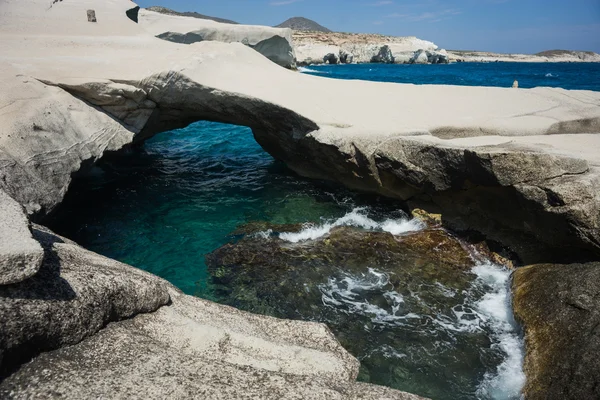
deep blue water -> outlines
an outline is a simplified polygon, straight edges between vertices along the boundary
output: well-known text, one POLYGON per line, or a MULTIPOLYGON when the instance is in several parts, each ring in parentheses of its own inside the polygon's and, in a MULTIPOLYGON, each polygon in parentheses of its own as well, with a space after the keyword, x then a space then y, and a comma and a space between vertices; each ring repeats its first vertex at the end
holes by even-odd
POLYGON ((372 64, 350 65, 333 65, 311 66, 302 70, 313 75, 344 79, 357 79, 384 82, 424 84, 444 84, 455 85, 511 87, 514 80, 518 80, 520 88, 531 88, 541 86, 578 90, 589 90, 600 91, 600 63, 457 63, 445 65, 378 65, 372 64))
MULTIPOLYGON (((399 204, 377 197, 358 194, 332 184, 302 179, 274 160, 258 146, 248 128, 199 121, 181 130, 163 133, 150 140, 141 149, 101 161, 89 175, 76 181, 51 225, 53 229, 92 250, 149 271, 170 281, 187 293, 216 300, 205 263, 205 255, 232 240, 230 233, 244 223, 255 221, 278 223, 316 222, 340 218, 357 207, 367 207, 369 215, 380 220, 401 214, 399 204)), ((514 79, 519 80, 521 87, 556 86, 571 89, 600 90, 600 64, 521 64, 492 63, 486 64, 420 65, 372 65, 314 66, 309 69, 315 75, 344 79, 361 79, 422 84, 432 83, 470 85, 511 86, 514 79)), ((394 382, 393 386, 440 398, 460 398, 469 399, 481 396, 472 382, 460 387, 460 395, 447 389, 454 384, 451 375, 445 380, 430 378, 431 374, 446 375, 443 366, 425 368, 421 371, 407 371, 398 364, 401 360, 389 359, 390 376, 371 377, 375 383, 394 382), (403 382, 398 376, 414 375, 414 382, 403 382), (419 386, 418 379, 423 379, 428 384, 419 386), (405 371, 393 378, 394 371, 405 371)), ((496 372, 487 364, 466 367, 473 369, 473 382, 496 372)), ((491 398, 511 398, 501 390, 491 398)), ((512 362, 518 366, 519 352, 512 354, 512 362)), ((502 350, 496 349, 498 360, 503 358, 502 350)))

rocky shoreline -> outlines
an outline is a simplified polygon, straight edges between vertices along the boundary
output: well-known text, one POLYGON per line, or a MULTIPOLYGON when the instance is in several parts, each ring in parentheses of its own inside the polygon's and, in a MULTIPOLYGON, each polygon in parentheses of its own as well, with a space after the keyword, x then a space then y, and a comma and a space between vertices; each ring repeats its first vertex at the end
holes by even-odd
MULTIPOLYGON (((262 147, 303 176, 335 180, 351 188, 378 193, 442 215, 444 224, 458 231, 477 232, 490 242, 505 245, 524 263, 598 261, 600 254, 600 93, 542 88, 532 90, 403 85, 325 80, 288 71, 240 43, 203 42, 183 44, 160 40, 125 15, 132 5, 131 1, 59 3, 48 10, 46 2, 7 0, 0 11, 0 110, 0 211, 2 215, 0 257, 0 313, 3 323, 0 337, 1 393, 9 398, 46 397, 61 394, 69 398, 112 396, 119 387, 119 397, 194 397, 198 392, 212 398, 283 397, 338 398, 418 398, 389 389, 354 383, 359 363, 339 346, 325 325, 281 320, 246 313, 184 295, 159 278, 92 253, 34 223, 39 222, 61 202, 74 175, 84 172, 104 155, 141 142, 158 133, 204 119, 250 126, 262 147), (84 10, 94 9, 98 22, 88 22, 84 10), (358 94, 347 101, 339 93, 358 94)), ((573 273, 570 288, 515 290, 528 342, 528 398, 543 398, 530 385, 559 373, 561 366, 532 351, 546 332, 538 317, 555 291, 572 293, 585 277, 573 273)), ((592 339, 577 331, 568 343, 556 341, 551 348, 557 354, 572 345, 597 339, 595 289, 592 282, 588 293, 575 299, 579 314, 564 319, 557 313, 556 332, 568 320, 589 326, 592 339)), ((555 393, 595 394, 600 380, 594 357, 577 360, 577 371, 586 371, 585 386, 566 381, 555 393)), ((520 287, 529 279, 545 286, 544 275, 519 273, 514 284, 520 287)), ((596 263, 580 267, 595 273, 596 263)), ((559 299, 561 307, 571 301, 559 299)))

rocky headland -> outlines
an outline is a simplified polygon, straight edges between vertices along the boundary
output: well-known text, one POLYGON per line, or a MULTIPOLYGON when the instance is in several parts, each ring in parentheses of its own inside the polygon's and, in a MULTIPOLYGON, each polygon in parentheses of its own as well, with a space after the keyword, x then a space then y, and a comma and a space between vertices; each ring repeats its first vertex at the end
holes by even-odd
MULTIPOLYGON (((343 349, 324 325, 258 316, 184 295, 162 279, 85 250, 39 224, 61 203, 74 176, 84 174, 101 157, 140 143, 156 134, 203 119, 249 126, 264 149, 302 176, 338 181, 348 187, 397 199, 407 206, 442 214, 443 225, 504 247, 523 264, 584 262, 578 265, 531 266, 515 274, 515 312, 524 325, 528 347, 526 396, 533 398, 597 397, 600 377, 597 361, 597 280, 592 279, 600 251, 600 93, 546 88, 526 89, 408 85, 322 79, 287 70, 237 40, 223 39, 220 26, 211 33, 213 41, 160 40, 158 31, 189 34, 172 20, 188 18, 139 12, 137 24, 129 11, 135 6, 131 1, 64 0, 60 2, 5 0, 0 6, 0 297, 0 397, 17 398, 153 397, 262 398, 418 398, 390 389, 357 383, 358 362, 343 349), (564 364, 559 356, 574 348, 589 352, 564 364), (554 380, 566 369, 577 379, 554 380), (89 22, 85 11, 94 9, 96 22, 89 22), (565 333, 566 325, 588 327, 565 333), (565 334, 542 348, 538 344, 565 334)), ((277 57, 290 55, 287 47, 277 45, 277 57)), ((255 27, 257 37, 278 35, 255 27)))
POLYGON ((414 37, 398 37, 369 34, 339 33, 335 32, 294 31, 292 36, 298 65, 303 66, 315 64, 340 64, 363 63, 411 64, 448 63, 449 59, 444 49, 439 49, 434 43, 414 37))
POLYGON ((600 62, 600 54, 592 52, 586 51, 551 50, 535 54, 506 54, 478 51, 462 51, 452 50, 448 52, 450 62, 537 62, 541 63, 548 62, 600 62))

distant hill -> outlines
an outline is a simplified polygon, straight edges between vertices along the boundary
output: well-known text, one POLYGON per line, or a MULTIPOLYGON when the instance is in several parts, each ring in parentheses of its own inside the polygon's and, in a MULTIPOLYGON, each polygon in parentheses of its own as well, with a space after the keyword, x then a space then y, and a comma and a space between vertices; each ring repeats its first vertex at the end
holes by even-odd
POLYGON ((545 51, 535 54, 535 55, 539 56, 552 57, 569 55, 576 56, 583 55, 594 56, 596 53, 589 51, 581 51, 561 50, 547 50, 549 51, 545 51))
POLYGON ((238 24, 237 22, 230 20, 220 18, 216 17, 207 16, 196 12, 178 12, 164 7, 156 6, 146 8, 147 10, 159 13, 178 16, 183 16, 196 18, 215 21, 217 22, 231 24, 238 24))
POLYGON ((278 25, 275 27, 282 28, 290 28, 297 31, 311 31, 324 32, 328 33, 332 31, 313 21, 303 17, 293 17, 278 25))

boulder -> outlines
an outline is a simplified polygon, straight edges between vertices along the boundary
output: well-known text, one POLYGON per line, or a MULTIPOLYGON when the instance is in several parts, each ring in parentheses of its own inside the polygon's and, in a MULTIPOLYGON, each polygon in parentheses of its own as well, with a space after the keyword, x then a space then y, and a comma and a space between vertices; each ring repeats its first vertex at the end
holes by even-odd
POLYGON ((425 64, 429 63, 429 57, 427 53, 427 51, 421 49, 421 50, 416 51, 413 56, 409 62, 412 64, 425 64))
POLYGON ((44 255, 43 249, 32 237, 29 227, 29 222, 22 206, 0 189, 0 215, 2 216, 0 222, 0 285, 5 285, 17 283, 33 276, 39 271, 44 255))
POLYGON ((388 45, 381 46, 377 54, 372 57, 371 62, 374 63, 384 63, 389 64, 394 63, 394 57, 390 48, 388 45))
POLYGON ((330 54, 325 55, 323 59, 323 63, 326 64, 338 64, 339 61, 338 56, 332 53, 328 53, 330 54))
POLYGON ((410 51, 412 52, 395 52, 393 53, 394 57, 394 62, 397 64, 410 64, 412 59, 414 55, 414 52, 410 51))
POLYGON ((340 49, 339 53, 339 57, 340 63, 345 64, 352 64, 354 60, 354 55, 342 49, 340 49))
POLYGON ((150 274, 85 250, 68 240, 56 235, 42 226, 33 225, 33 238, 43 249, 45 256, 38 272, 27 280, 7 286, 0 286, 0 318, 3 322, 0 327, 0 378, 15 370, 23 362, 43 352, 78 343, 82 340, 95 334, 110 322, 134 316, 140 313, 151 312, 168 303, 170 299, 167 282, 150 274))
POLYGON ((523 392, 527 400, 548 399, 587 399, 600 398, 600 306, 600 263, 562 265, 544 264, 530 266, 516 270, 513 279, 513 306, 516 317, 524 325, 526 344, 525 370, 527 381, 523 392))
POLYGON ((448 64, 449 62, 449 57, 446 51, 447 50, 441 50, 429 51, 427 54, 429 63, 434 64, 448 64))

